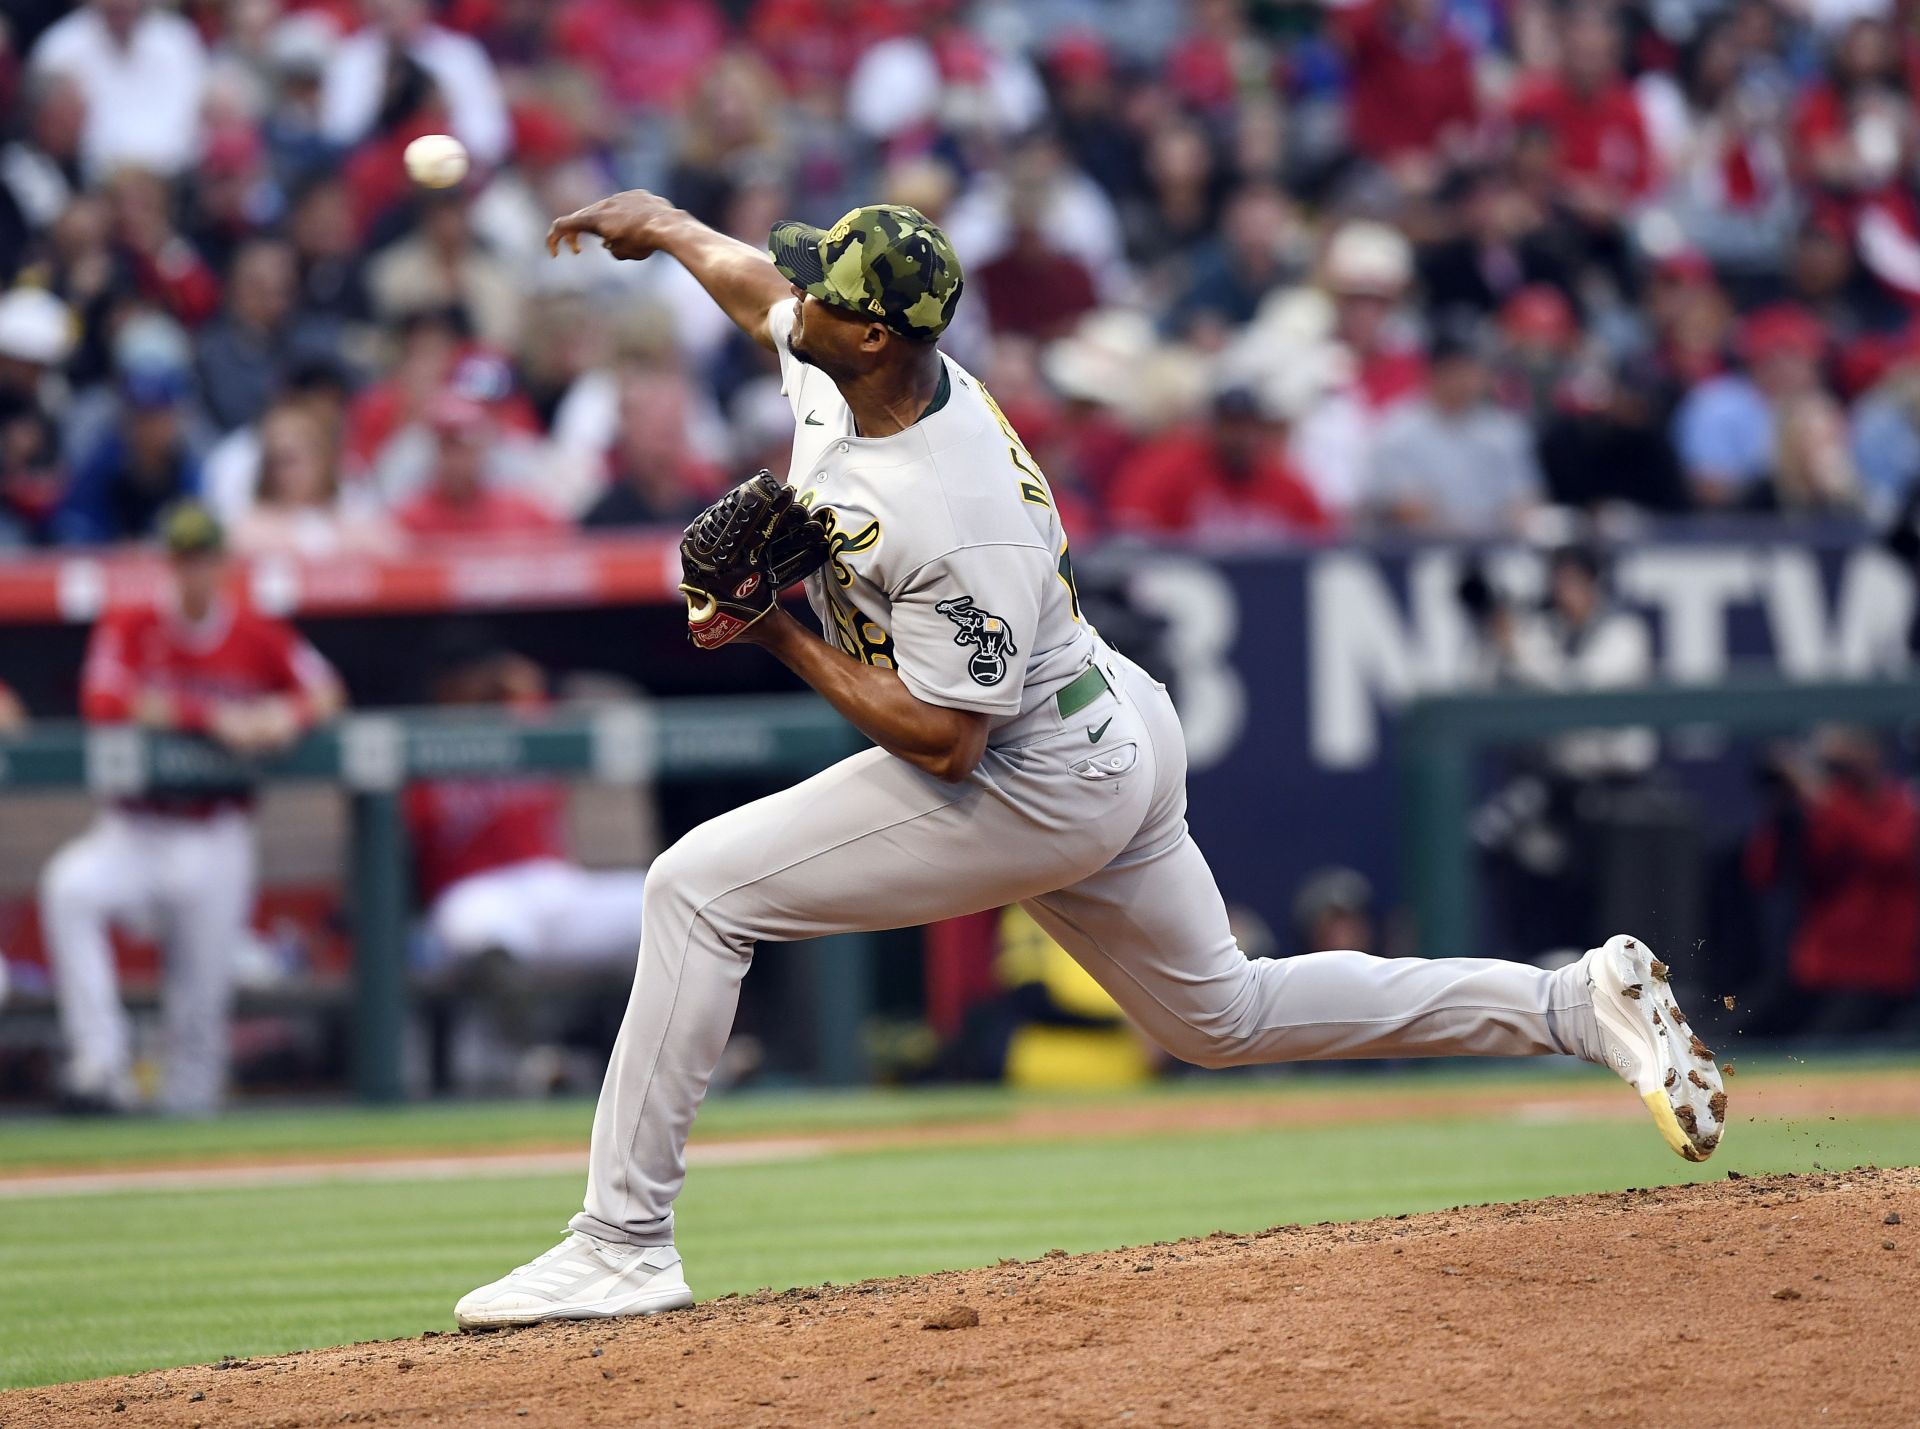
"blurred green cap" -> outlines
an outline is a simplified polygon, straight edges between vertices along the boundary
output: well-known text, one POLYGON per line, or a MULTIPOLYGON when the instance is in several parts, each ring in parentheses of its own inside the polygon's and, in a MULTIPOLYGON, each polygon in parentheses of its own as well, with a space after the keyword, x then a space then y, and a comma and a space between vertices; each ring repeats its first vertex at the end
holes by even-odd
POLYGON ((224 550, 224 534, 221 524, 206 506, 195 500, 181 500, 168 506, 159 519, 159 529, 164 547, 171 556, 216 554, 224 550))

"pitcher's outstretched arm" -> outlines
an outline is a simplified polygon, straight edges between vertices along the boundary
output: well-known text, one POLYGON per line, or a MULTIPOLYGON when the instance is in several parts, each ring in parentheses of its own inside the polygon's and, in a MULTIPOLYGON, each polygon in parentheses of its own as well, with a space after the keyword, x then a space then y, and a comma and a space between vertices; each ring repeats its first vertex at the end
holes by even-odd
POLYGON ((762 249, 720 233, 652 192, 638 189, 617 193, 553 221, 547 237, 548 252, 557 257, 563 242, 578 254, 581 234, 595 234, 617 259, 641 260, 656 252, 666 252, 687 268, 733 322, 764 348, 773 349, 766 316, 773 306, 793 294, 793 288, 762 249))

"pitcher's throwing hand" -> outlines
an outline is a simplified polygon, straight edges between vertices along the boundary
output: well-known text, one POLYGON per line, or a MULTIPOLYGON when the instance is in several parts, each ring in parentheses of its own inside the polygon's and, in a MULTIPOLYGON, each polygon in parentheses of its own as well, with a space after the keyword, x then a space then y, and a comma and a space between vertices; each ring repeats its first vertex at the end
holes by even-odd
POLYGON ((580 252, 580 235, 595 234, 615 259, 634 260, 648 258, 660 245, 661 230, 681 213, 658 195, 638 189, 617 193, 553 221, 546 239, 550 256, 557 256, 563 241, 575 255, 580 252))

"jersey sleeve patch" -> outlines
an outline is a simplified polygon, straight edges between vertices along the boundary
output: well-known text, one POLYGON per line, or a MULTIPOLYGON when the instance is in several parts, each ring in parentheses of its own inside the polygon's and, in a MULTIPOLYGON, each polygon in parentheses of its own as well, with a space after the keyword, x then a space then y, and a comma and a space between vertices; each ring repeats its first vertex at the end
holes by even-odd
POLYGON ((1022 703, 1028 665, 1037 637, 1043 600, 1054 577, 1043 547, 997 544, 956 549, 912 572, 891 602, 891 621, 897 672, 916 696, 930 703, 1002 716, 1017 714, 1022 703))
POLYGON ((978 685, 989 686, 1000 684, 1007 674, 1010 658, 1019 652, 1006 622, 976 605, 972 596, 962 596, 938 601, 935 609, 959 627, 953 641, 957 645, 972 647, 973 651, 967 662, 967 673, 978 685))

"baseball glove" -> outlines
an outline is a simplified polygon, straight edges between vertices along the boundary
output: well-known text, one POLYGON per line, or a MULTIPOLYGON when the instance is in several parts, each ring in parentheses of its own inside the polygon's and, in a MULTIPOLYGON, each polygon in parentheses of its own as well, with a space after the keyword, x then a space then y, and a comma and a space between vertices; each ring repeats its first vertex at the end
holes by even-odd
POLYGON ((828 558, 827 528, 805 508, 795 503, 793 489, 763 470, 716 501, 689 524, 681 542, 683 578, 679 588, 687 600, 690 640, 701 649, 715 649, 736 638, 771 610, 781 590, 819 569, 828 558))

